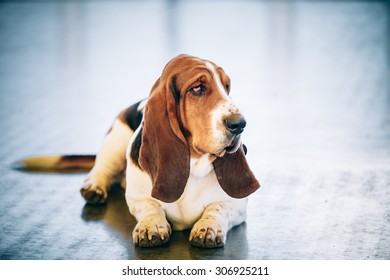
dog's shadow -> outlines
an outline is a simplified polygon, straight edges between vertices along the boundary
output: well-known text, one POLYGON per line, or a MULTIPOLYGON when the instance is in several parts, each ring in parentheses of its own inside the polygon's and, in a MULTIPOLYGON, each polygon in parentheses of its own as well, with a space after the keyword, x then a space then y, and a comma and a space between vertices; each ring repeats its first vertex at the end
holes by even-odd
POLYGON ((87 204, 83 207, 81 216, 84 221, 91 222, 103 222, 120 235, 125 240, 128 245, 128 259, 168 260, 209 259, 246 259, 248 256, 248 247, 246 229, 246 224, 244 223, 230 230, 227 237, 227 242, 223 248, 213 249, 203 249, 194 247, 190 245, 188 238, 190 231, 174 231, 169 242, 162 247, 154 248, 140 248, 133 245, 131 235, 136 224, 136 220, 129 212, 124 195, 124 190, 118 185, 114 185, 110 192, 110 199, 105 205, 95 205, 87 204))

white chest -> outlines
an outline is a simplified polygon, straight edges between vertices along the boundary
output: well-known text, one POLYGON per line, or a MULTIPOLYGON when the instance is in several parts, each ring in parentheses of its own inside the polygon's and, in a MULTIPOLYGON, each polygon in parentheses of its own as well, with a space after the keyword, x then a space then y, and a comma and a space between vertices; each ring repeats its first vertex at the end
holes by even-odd
POLYGON ((210 202, 213 196, 212 191, 216 182, 212 179, 212 173, 210 175, 202 178, 198 178, 191 175, 189 179, 185 189, 180 199, 173 203, 163 203, 162 206, 166 213, 167 218, 171 223, 173 227, 177 230, 181 230, 192 226, 201 216, 205 208, 210 202))
POLYGON ((229 200, 231 198, 226 195, 220 187, 211 164, 207 161, 207 157, 203 157, 198 160, 191 160, 191 173, 184 191, 180 199, 173 203, 163 203, 163 207, 166 213, 168 219, 176 230, 180 230, 191 227, 201 216, 205 208, 211 203, 219 201, 229 200))
MULTIPOLYGON (((170 203, 158 202, 165 212, 167 218, 175 230, 181 230, 192 227, 197 220, 201 217, 206 207, 214 202, 226 201, 233 200, 221 188, 217 180, 212 164, 208 160, 208 155, 196 160, 191 160, 191 169, 187 184, 183 193, 177 201, 170 203)), ((134 205, 140 205, 139 202, 143 201, 147 201, 151 199, 150 195, 152 188, 152 183, 147 173, 142 171, 128 160, 127 175, 126 199, 131 213, 137 217, 138 208, 134 205)))

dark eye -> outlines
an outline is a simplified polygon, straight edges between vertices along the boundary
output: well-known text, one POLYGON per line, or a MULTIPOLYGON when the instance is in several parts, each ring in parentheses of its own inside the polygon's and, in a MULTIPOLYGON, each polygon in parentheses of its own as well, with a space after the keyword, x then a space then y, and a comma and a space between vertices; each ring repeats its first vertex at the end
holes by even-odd
POLYGON ((229 92, 230 88, 230 84, 228 82, 225 87, 228 92, 229 92))
POLYGON ((190 89, 190 93, 195 96, 201 96, 203 95, 205 91, 205 87, 201 84, 196 86, 190 89))

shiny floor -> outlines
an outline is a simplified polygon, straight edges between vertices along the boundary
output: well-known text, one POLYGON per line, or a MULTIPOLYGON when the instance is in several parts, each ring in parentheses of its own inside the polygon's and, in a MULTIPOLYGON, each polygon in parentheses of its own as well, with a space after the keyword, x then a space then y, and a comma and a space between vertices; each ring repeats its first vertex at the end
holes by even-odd
POLYGON ((390 9, 386 1, 172 1, 0 1, 0 259, 390 259, 390 9), (203 250, 189 246, 188 232, 174 232, 169 245, 156 249, 137 248, 132 245, 130 235, 136 220, 128 213, 121 188, 113 188, 110 203, 101 207, 86 205, 78 192, 85 174, 63 174, 23 173, 10 169, 12 162, 28 155, 79 153, 96 153, 105 134, 115 116, 122 108, 145 97, 167 61, 178 53, 187 53, 212 60, 221 65, 232 78, 232 95, 246 116, 248 123, 243 139, 249 149, 248 160, 263 187, 250 198, 247 222, 233 229, 224 248, 203 250))

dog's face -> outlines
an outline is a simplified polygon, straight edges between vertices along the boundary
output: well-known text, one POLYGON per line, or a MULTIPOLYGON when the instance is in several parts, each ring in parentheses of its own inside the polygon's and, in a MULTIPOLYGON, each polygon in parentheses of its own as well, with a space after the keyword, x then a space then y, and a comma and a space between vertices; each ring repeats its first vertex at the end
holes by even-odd
POLYGON ((242 198, 247 196, 260 186, 248 166, 241 143, 240 136, 246 124, 245 120, 229 95, 230 85, 230 80, 223 70, 212 62, 185 55, 180 55, 169 62, 164 69, 162 74, 153 87, 144 110, 144 118, 142 126, 142 143, 139 149, 139 156, 138 161, 140 168, 148 173, 153 183, 152 196, 162 201, 170 203, 176 201, 183 193, 190 174, 190 158, 196 158, 208 153, 213 155, 207 159, 212 160, 213 168, 222 189, 229 195, 236 198, 242 198))
POLYGON ((179 122, 181 122, 182 129, 189 143, 192 151, 199 155, 209 153, 218 156, 223 156, 225 152, 234 153, 239 147, 241 143, 240 136, 246 124, 245 120, 240 111, 229 95, 230 89, 230 79, 222 68, 211 62, 183 55, 178 57, 167 65, 164 71, 170 71, 175 70, 171 79, 171 86, 175 101, 178 106, 179 116, 179 122))

